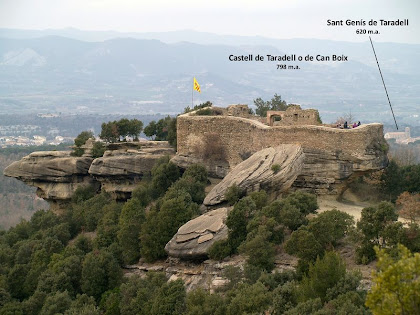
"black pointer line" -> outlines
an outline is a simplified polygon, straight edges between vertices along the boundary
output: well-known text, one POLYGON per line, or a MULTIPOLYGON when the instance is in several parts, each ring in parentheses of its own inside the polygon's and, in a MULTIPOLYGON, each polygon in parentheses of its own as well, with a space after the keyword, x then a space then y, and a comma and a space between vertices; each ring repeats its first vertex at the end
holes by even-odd
POLYGON ((382 80, 386 94, 391 110, 394 120, 396 127, 397 131, 398 130, 398 126, 396 120, 391 103, 389 97, 387 90, 382 73, 380 67, 376 54, 373 44, 373 43, 370 36, 369 37, 372 47, 375 57, 377 64, 382 80))

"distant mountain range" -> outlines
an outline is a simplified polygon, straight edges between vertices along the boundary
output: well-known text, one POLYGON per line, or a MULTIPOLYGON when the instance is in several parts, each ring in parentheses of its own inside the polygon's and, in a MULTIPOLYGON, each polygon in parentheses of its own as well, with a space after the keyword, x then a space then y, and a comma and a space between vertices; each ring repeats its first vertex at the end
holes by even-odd
MULTIPOLYGON (((392 118, 369 40, 359 43, 311 39, 295 39, 285 40, 260 37, 226 36, 190 31, 155 33, 90 32, 73 29, 35 31, 0 29, 0 113, 65 112, 138 114, 157 113, 177 113, 191 104, 192 77, 196 76, 202 87, 202 94, 194 93, 194 103, 209 101, 222 106, 234 103, 252 104, 254 98, 270 99, 277 92, 287 101, 319 109, 324 120, 329 121, 350 111, 361 120, 371 120, 391 122, 392 118), (229 55, 277 55, 316 56, 347 55, 348 62, 309 62, 229 61, 229 55), (276 65, 299 66, 299 70, 278 70, 276 65)), ((399 120, 412 124, 419 124, 420 68, 420 45, 391 43, 375 43, 375 47, 392 103, 399 120)))

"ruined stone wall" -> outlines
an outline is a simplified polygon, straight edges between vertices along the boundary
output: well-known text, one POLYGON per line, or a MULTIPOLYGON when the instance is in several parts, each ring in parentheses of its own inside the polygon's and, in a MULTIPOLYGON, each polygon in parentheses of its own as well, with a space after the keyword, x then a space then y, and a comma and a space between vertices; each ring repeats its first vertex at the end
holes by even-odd
POLYGON ((183 156, 189 156, 193 158, 202 159, 203 148, 210 143, 205 138, 210 137, 212 142, 218 142, 216 147, 222 147, 230 168, 238 164, 251 154, 264 148, 281 144, 300 144, 303 148, 330 152, 333 154, 351 156, 361 156, 369 154, 369 150, 378 150, 383 143, 383 124, 375 124, 363 125, 354 129, 344 130, 321 126, 278 126, 270 127, 253 120, 238 117, 216 116, 196 116, 180 115, 177 120, 177 154, 183 156))
POLYGON ((309 109, 303 110, 298 105, 289 107, 286 111, 267 111, 267 119, 266 123, 271 126, 276 125, 282 126, 299 125, 322 125, 318 120, 319 114, 317 110, 313 109, 309 109), (274 117, 281 117, 281 120, 274 123, 274 117))
POLYGON ((248 105, 244 105, 239 104, 235 105, 231 105, 226 108, 227 114, 227 115, 231 116, 247 118, 251 116, 249 112, 249 108, 248 105))

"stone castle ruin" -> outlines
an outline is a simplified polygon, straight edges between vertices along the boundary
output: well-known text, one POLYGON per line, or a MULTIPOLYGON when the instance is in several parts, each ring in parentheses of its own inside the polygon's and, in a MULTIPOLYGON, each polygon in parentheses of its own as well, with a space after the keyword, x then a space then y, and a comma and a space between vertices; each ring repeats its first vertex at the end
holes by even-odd
POLYGON ((331 127, 320 123, 318 111, 313 109, 303 110, 298 106, 292 106, 285 111, 277 112, 269 111, 265 120, 249 114, 249 108, 245 105, 232 105, 223 110, 212 107, 219 115, 200 115, 195 112, 180 115, 177 120, 177 154, 171 161, 184 168, 193 163, 203 163, 213 177, 223 178, 239 164, 260 150, 281 145, 299 145, 302 149, 305 157, 302 172, 297 177, 293 184, 291 189, 302 189, 319 194, 340 194, 346 188, 346 181, 364 173, 381 169, 387 165, 387 146, 383 136, 383 126, 377 123, 364 125, 354 129, 345 130, 331 127), (274 116, 280 116, 281 120, 272 122, 274 116))
POLYGON ((319 114, 317 110, 313 109, 302 110, 299 105, 292 105, 284 111, 267 111, 267 121, 266 123, 270 126, 280 126, 303 125, 321 125, 321 120, 320 122, 319 114))

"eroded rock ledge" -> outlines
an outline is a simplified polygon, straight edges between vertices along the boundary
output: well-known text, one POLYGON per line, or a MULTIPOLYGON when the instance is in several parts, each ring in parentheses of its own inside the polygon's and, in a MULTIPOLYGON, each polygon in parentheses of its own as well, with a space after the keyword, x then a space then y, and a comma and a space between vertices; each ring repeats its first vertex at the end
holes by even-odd
POLYGON ((98 158, 93 161, 89 169, 89 173, 93 178, 101 183, 101 189, 110 193, 118 200, 125 200, 130 198, 132 192, 138 183, 145 175, 149 175, 152 168, 155 164, 157 160, 166 155, 173 156, 176 152, 165 142, 152 142, 139 148, 119 149, 106 151, 103 157, 98 158))
POLYGON ((300 145, 291 145, 289 144, 261 150, 254 154, 246 160, 234 167, 232 171, 228 173, 226 177, 209 192, 204 201, 203 204, 207 206, 212 206, 221 203, 226 200, 225 194, 230 186, 235 185, 247 192, 265 190, 269 193, 277 195, 289 189, 303 169, 304 154, 300 145))
POLYGON ((77 188, 81 186, 92 186, 98 190, 102 189, 112 194, 115 199, 125 200, 129 198, 133 190, 142 177, 149 174, 153 166, 158 159, 166 155, 173 156, 175 153, 168 143, 163 141, 147 141, 147 142, 112 144, 110 150, 105 152, 104 157, 94 159, 88 156, 78 157, 71 156, 69 151, 56 151, 34 152, 8 166, 4 171, 5 176, 17 178, 29 185, 37 187, 37 195, 49 202, 53 210, 58 210, 68 203, 77 188))
POLYGON ((99 185, 93 178, 89 176, 88 171, 93 159, 90 157, 74 157, 70 156, 70 152, 64 151, 47 151, 43 152, 34 152, 8 166, 4 171, 5 176, 17 178, 29 185, 37 187, 37 195, 50 203, 52 209, 56 210, 60 208, 70 200, 75 190, 80 186, 92 185, 98 189, 99 185))

